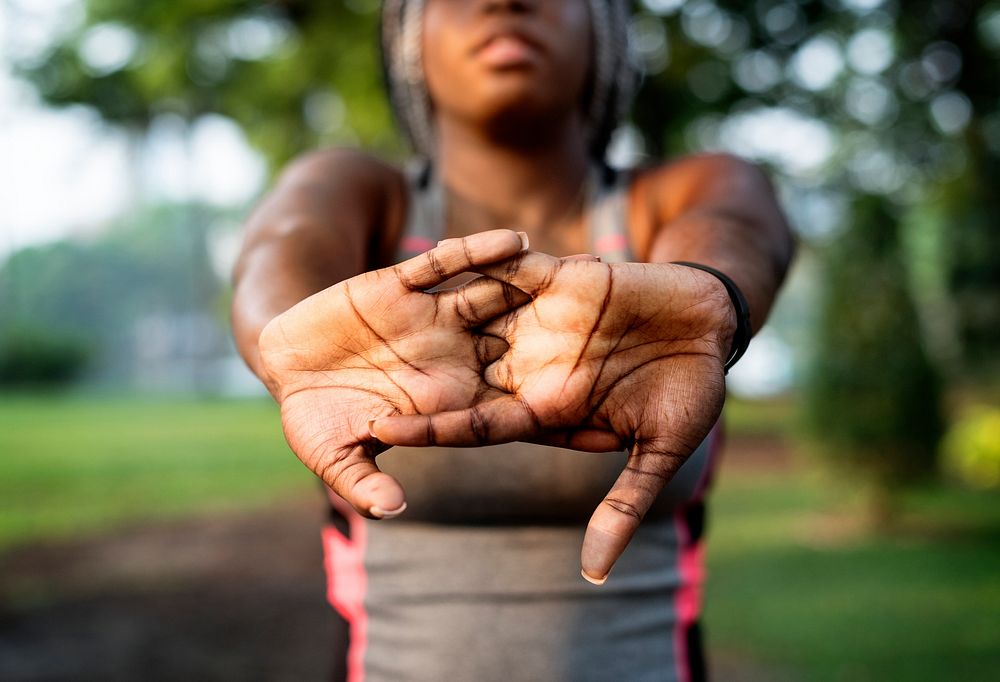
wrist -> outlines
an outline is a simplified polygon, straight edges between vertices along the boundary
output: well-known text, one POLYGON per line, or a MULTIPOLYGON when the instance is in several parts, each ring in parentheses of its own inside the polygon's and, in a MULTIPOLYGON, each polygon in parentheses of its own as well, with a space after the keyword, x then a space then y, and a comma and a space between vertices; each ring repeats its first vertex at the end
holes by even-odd
POLYGON ((678 261, 671 264, 694 269, 705 273, 710 276, 715 282, 720 302, 717 319, 720 347, 726 355, 722 356, 724 367, 726 374, 744 354, 749 344, 752 332, 749 307, 745 297, 733 280, 719 270, 702 264, 683 261, 678 261))
POLYGON ((280 323, 275 321, 282 315, 278 315, 265 325, 259 334, 256 345, 256 363, 251 368, 276 402, 280 405, 286 393, 283 379, 287 378, 287 373, 282 371, 283 360, 288 343, 280 323))

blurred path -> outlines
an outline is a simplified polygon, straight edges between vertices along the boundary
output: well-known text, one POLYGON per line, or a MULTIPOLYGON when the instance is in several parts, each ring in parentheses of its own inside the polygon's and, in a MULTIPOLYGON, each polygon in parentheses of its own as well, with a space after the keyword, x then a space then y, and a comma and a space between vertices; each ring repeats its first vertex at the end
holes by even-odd
POLYGON ((104 680, 171 679, 234 680, 279 679, 328 680, 334 653, 330 646, 334 630, 333 611, 326 605, 318 529, 322 519, 319 492, 300 501, 250 513, 196 519, 122 531, 108 537, 16 550, 0 557, 0 680, 100 679, 104 680))

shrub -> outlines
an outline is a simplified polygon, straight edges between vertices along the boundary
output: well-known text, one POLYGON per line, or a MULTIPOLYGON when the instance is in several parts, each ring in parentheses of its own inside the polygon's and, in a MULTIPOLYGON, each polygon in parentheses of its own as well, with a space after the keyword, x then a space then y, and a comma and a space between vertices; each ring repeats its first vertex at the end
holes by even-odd
POLYGON ((949 474, 973 487, 985 489, 1000 489, 1000 408, 991 408, 980 406, 972 410, 949 429, 942 444, 943 466, 949 474))
POLYGON ((22 387, 27 386, 49 386, 66 385, 77 379, 84 369, 90 356, 86 344, 75 337, 29 327, 12 326, 3 331, 0 341, 0 386, 22 387))

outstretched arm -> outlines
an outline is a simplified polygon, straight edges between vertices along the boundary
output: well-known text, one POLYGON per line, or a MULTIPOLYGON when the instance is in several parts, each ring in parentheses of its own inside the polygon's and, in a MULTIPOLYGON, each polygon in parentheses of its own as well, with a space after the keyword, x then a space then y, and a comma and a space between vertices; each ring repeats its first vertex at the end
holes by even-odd
POLYGON ((457 289, 431 294, 424 291, 461 272, 511 257, 522 248, 522 237, 508 229, 478 234, 459 240, 448 240, 421 256, 388 268, 364 272, 379 244, 393 244, 393 224, 399 222, 395 172, 366 157, 348 151, 310 156, 293 166, 250 219, 247 239, 237 267, 233 319, 236 340, 244 357, 281 406, 282 424, 288 444, 303 463, 362 514, 385 518, 400 513, 406 504, 400 483, 378 470, 374 460, 380 446, 369 434, 367 422, 380 416, 462 409, 499 393, 481 381, 481 368, 504 351, 471 332, 476 326, 525 302, 524 294, 496 280, 481 278, 457 289))
POLYGON ((231 313, 237 347, 250 368, 263 380, 257 344, 261 331, 275 317, 316 292, 369 269, 370 254, 381 244, 392 242, 384 236, 400 223, 402 187, 398 174, 387 166, 361 153, 345 150, 331 150, 308 155, 293 163, 253 213, 246 224, 246 238, 234 271, 234 295, 231 313))

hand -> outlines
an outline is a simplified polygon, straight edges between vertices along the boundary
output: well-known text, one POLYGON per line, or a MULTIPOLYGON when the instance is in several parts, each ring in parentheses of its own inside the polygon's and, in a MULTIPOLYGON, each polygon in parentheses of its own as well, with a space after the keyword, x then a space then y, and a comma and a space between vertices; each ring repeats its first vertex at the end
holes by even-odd
POLYGON ((627 466, 590 520, 582 551, 583 575, 593 582, 602 583, 661 489, 711 429, 721 411, 725 389, 723 364, 735 326, 735 316, 725 288, 711 275, 688 267, 659 264, 607 264, 579 259, 561 260, 541 253, 525 252, 505 263, 477 271, 529 293, 534 300, 485 326, 484 331, 507 341, 510 350, 485 370, 485 382, 510 394, 463 410, 424 416, 404 416, 375 420, 372 431, 385 444, 470 446, 521 440, 545 440, 547 433, 575 427, 612 434, 620 444, 632 444, 627 466))
POLYGON ((429 413, 466 408, 502 394, 481 380, 482 367, 502 355, 507 345, 498 338, 477 336, 469 330, 530 300, 525 294, 499 281, 481 277, 457 289, 428 294, 424 291, 462 272, 509 258, 522 249, 522 237, 511 230, 498 230, 443 242, 436 248, 396 266, 356 276, 313 295, 271 321, 260 334, 259 347, 265 382, 279 403, 286 440, 297 456, 331 488, 364 515, 382 518, 395 516, 405 508, 405 495, 398 482, 375 465, 378 444, 369 433, 369 421, 385 415, 429 413))

